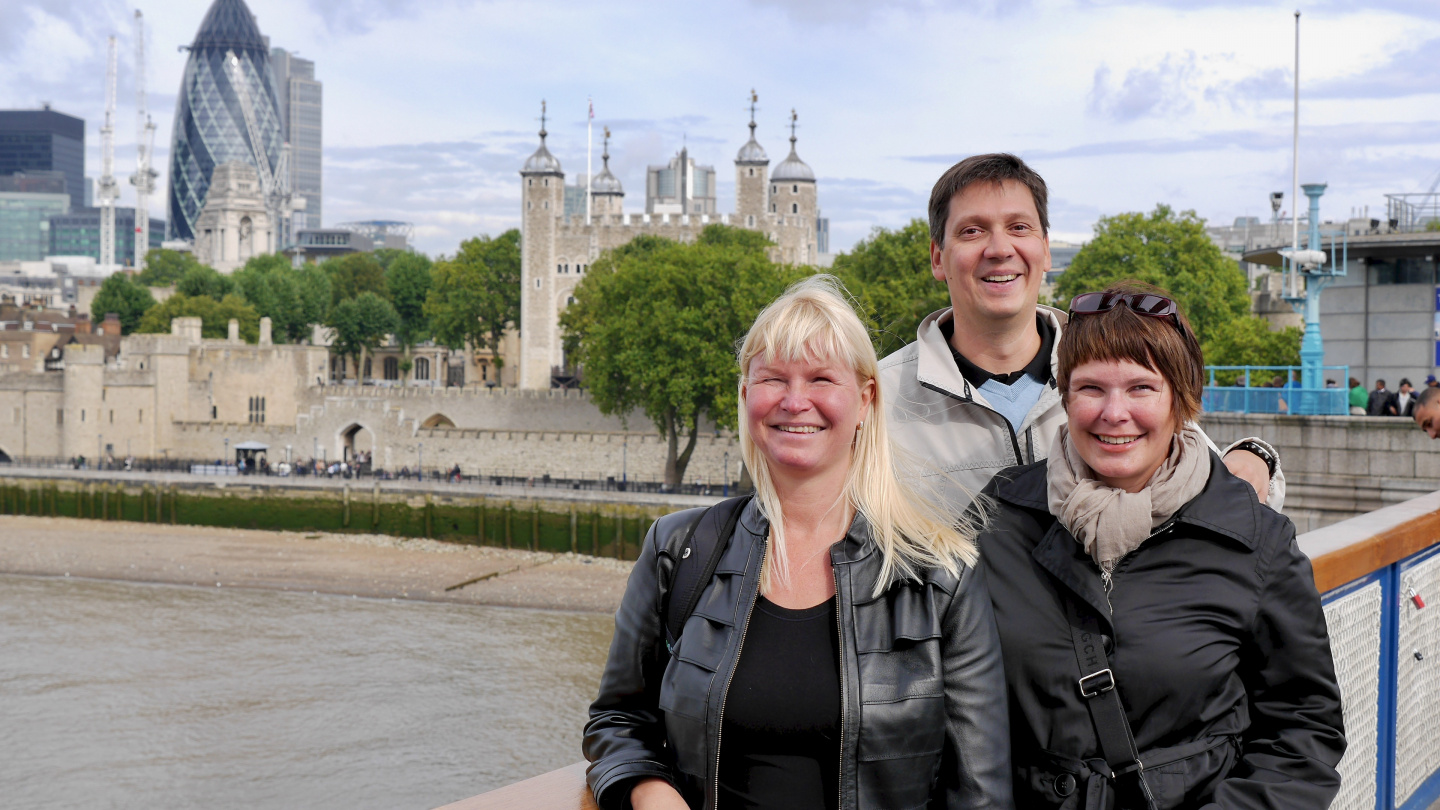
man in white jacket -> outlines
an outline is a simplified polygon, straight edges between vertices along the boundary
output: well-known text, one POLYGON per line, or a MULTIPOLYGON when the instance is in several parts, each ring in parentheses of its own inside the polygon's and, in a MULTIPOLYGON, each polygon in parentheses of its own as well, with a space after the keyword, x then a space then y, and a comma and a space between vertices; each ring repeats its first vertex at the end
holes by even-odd
MULTIPOLYGON (((918 327, 918 340, 884 359, 879 369, 894 440, 921 460, 935 493, 961 508, 1001 469, 1046 458, 1065 415, 1055 383, 1055 345, 1068 317, 1064 311, 1038 305, 1039 288, 1051 264, 1048 237, 1047 189, 1042 178, 1012 154, 993 154, 970 157, 950 168, 935 184, 929 204, 932 274, 947 285, 952 306, 928 315, 918 327)), ((1260 500, 1280 509, 1285 483, 1274 448, 1252 437, 1232 444, 1223 455, 1227 468, 1256 487, 1260 500)))

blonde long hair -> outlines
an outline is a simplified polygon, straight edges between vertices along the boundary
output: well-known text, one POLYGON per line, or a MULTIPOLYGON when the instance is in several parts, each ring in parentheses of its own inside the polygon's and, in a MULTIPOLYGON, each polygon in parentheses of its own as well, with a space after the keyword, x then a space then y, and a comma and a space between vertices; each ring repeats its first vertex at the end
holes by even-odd
POLYGON ((957 520, 936 498, 923 496, 899 471, 886 426, 884 400, 878 379, 878 359, 866 328, 858 318, 842 283, 832 275, 816 274, 794 284, 760 313, 739 347, 737 357, 740 369, 739 436, 743 458, 753 478, 759 506, 769 520, 773 549, 762 572, 761 591, 789 583, 782 506, 765 458, 748 431, 745 406, 745 385, 752 361, 761 356, 766 361, 836 360, 855 372, 861 385, 874 380, 874 396, 853 443, 850 464, 842 498, 867 520, 883 560, 875 596, 896 579, 919 579, 922 568, 937 567, 958 575, 958 563, 973 565, 978 557, 974 538, 978 532, 977 519, 957 520))

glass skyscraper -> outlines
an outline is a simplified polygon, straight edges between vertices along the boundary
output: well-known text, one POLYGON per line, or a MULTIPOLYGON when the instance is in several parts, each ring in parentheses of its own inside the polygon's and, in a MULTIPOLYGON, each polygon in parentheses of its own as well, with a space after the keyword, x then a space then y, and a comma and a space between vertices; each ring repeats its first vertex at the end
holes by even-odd
POLYGON ((255 151, 263 153, 272 171, 278 166, 282 140, 279 101, 267 45, 250 10, 242 0, 214 0, 193 40, 178 96, 172 136, 168 210, 170 238, 194 240, 194 225, 206 200, 214 167, 225 162, 242 162, 256 167, 255 151), (248 85, 263 148, 253 151, 240 103, 225 66, 226 56, 232 52, 237 56, 248 85))
POLYGON ((40 110, 0 110, 0 176, 29 171, 55 171, 64 174, 67 192, 70 196, 72 209, 85 206, 84 158, 85 127, 82 119, 51 110, 47 107, 40 110))
POLYGON ((271 48, 271 61, 280 98, 281 119, 284 137, 291 146, 290 165, 291 190, 306 201, 305 211, 295 213, 295 230, 322 227, 322 184, 323 84, 314 77, 315 62, 300 58, 282 48, 271 48))
MULTIPOLYGON (((99 208, 90 207, 51 217, 49 221, 49 248, 47 256, 89 256, 99 260, 100 250, 99 236, 101 213, 99 208)), ((116 258, 128 266, 132 260, 136 235, 134 207, 115 207, 116 258)), ((149 221, 149 249, 157 249, 161 247, 166 222, 152 217, 149 221)))

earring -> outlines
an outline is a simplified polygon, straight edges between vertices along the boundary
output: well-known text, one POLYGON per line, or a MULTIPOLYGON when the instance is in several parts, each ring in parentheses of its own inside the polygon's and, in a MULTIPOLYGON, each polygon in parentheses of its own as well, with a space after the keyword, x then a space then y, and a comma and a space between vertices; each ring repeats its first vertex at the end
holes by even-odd
POLYGON ((863 430, 864 425, 864 421, 862 420, 858 423, 857 428, 857 432, 863 430))

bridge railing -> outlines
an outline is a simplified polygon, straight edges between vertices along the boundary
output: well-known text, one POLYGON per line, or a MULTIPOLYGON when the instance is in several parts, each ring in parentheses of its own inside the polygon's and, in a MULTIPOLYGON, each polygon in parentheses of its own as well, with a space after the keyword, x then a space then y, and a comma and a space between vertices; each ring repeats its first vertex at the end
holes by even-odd
MULTIPOLYGON (((1332 810, 1425 810, 1440 800, 1440 636, 1440 491, 1301 535, 1298 542, 1312 562, 1316 585, 1322 596, 1343 703, 1348 750, 1340 766, 1343 784, 1332 810)), ((584 780, 585 763, 581 762, 449 805, 441 810, 588 810, 596 806, 584 780)))

